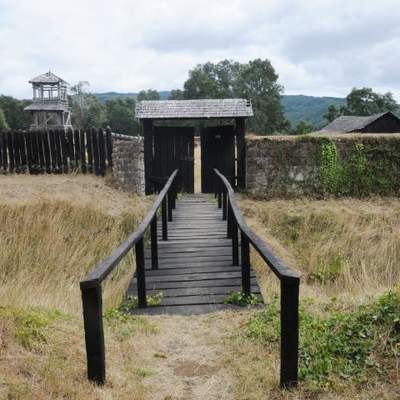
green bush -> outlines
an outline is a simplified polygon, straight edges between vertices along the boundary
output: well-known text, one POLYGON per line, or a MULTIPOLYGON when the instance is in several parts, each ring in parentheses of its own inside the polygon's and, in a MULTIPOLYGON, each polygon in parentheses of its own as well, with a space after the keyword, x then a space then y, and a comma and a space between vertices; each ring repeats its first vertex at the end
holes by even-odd
MULTIPOLYGON (((311 310, 311 305, 303 301, 300 308, 300 365, 299 378, 304 381, 308 387, 317 390, 334 386, 345 386, 347 381, 358 384, 367 382, 374 378, 390 379, 395 369, 396 361, 400 354, 400 291, 387 293, 371 304, 359 306, 352 309, 344 309, 338 306, 334 301, 326 307, 327 317, 322 317, 314 314, 311 310)), ((279 304, 276 300, 266 306, 265 310, 251 318, 247 324, 245 331, 245 336, 264 345, 278 344, 280 339, 279 316, 279 304)))

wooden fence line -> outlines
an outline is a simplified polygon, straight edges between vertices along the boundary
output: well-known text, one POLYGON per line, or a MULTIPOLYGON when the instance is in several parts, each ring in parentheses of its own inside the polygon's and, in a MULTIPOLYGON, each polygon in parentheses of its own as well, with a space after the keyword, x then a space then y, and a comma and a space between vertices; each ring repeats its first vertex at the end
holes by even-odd
POLYGON ((0 173, 28 173, 32 174, 57 173, 66 173, 77 171, 93 173, 97 175, 105 175, 106 171, 112 168, 112 143, 113 137, 110 129, 101 129, 93 128, 85 131, 75 130, 43 130, 21 131, 8 131, 0 132, 0 173))

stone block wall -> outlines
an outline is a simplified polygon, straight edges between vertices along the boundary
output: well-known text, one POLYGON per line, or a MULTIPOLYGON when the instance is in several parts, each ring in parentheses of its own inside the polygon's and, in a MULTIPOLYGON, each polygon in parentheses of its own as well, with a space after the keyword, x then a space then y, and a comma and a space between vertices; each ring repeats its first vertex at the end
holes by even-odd
POLYGON ((250 137, 246 139, 246 185, 249 193, 261 198, 310 196, 317 197, 322 197, 327 194, 342 195, 367 195, 373 193, 383 195, 398 195, 400 191, 400 134, 340 134, 333 136, 318 136, 314 135, 292 136, 250 137), (323 151, 328 146, 328 152, 333 148, 337 155, 337 164, 323 155, 323 151))
POLYGON ((140 194, 144 194, 144 186, 145 182, 144 177, 144 145, 142 137, 134 137, 129 140, 123 140, 113 139, 113 175, 116 185, 121 189, 128 192, 140 194))

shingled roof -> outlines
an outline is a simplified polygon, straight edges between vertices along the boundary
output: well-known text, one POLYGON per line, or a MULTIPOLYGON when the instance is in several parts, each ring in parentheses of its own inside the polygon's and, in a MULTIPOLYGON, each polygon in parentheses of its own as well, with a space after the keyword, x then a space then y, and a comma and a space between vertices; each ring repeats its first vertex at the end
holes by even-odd
POLYGON ((373 122, 387 114, 393 114, 389 112, 385 112, 381 113, 368 116, 341 116, 337 118, 329 124, 322 129, 321 132, 343 132, 347 133, 360 131, 365 128, 373 122))
POLYGON ((29 83, 42 83, 46 84, 46 83, 50 84, 61 83, 67 84, 68 83, 61 78, 57 76, 50 71, 47 72, 47 73, 40 75, 30 80, 29 83))
POLYGON ((152 101, 141 101, 137 103, 136 110, 136 117, 140 119, 175 119, 220 118, 247 117, 254 116, 251 102, 245 99, 202 99, 200 100, 174 100, 152 101))

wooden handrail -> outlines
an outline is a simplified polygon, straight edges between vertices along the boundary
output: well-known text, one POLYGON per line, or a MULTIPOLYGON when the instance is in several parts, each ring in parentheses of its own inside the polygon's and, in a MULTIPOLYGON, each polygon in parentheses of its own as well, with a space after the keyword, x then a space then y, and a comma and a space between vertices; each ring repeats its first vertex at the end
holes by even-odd
POLYGON ((143 221, 135 232, 130 235, 124 242, 115 249, 111 255, 99 263, 80 283, 82 297, 87 361, 87 369, 88 379, 99 384, 104 384, 106 375, 102 301, 102 283, 106 278, 116 267, 128 252, 135 247, 136 263, 136 271, 138 290, 138 307, 147 307, 145 276, 144 245, 144 237, 147 230, 151 226, 151 247, 152 269, 158 268, 157 233, 157 212, 161 205, 162 211, 162 222, 163 240, 167 240, 168 220, 172 222, 172 209, 175 208, 176 190, 174 182, 179 170, 175 170, 171 175, 161 191, 143 221))
POLYGON ((299 332, 299 295, 300 275, 288 266, 274 254, 270 247, 248 226, 238 206, 234 190, 226 177, 218 170, 213 169, 221 184, 215 184, 218 199, 218 207, 223 209, 223 219, 227 221, 227 236, 232 239, 233 264, 238 265, 239 248, 238 229, 240 234, 242 281, 242 291, 246 294, 250 294, 250 266, 249 245, 251 244, 281 282, 281 357, 280 382, 282 387, 288 387, 296 385, 298 380, 298 354, 299 332))

